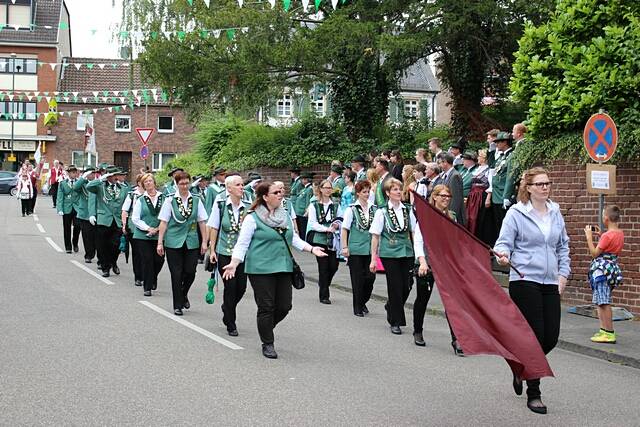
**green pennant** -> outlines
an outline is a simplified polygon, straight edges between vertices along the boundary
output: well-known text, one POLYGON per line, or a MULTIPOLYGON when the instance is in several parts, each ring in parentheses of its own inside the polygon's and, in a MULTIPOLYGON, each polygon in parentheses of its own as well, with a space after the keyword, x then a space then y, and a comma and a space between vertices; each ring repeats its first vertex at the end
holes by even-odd
POLYGON ((24 120, 25 118, 25 113, 19 113, 18 115, 18 119, 20 120, 24 120))
POLYGON ((63 96, 66 98, 69 97, 69 92, 63 92, 63 96))
POLYGON ((193 0, 187 0, 190 6, 193 6, 193 0))
POLYGON ((228 40, 232 41, 235 35, 235 29, 229 29, 225 31, 227 32, 226 33, 228 40))
POLYGON ((38 102, 40 102, 41 101, 43 97, 42 96, 38 96, 36 97, 38 102))
POLYGON ((320 7, 321 1, 322 0, 315 0, 315 4, 316 12, 318 12, 320 7))
POLYGON ((96 32, 97 34, 97 29, 91 29, 90 31, 93 37, 94 35, 95 37, 96 32))
POLYGON ((208 37, 209 33, 207 30, 201 30, 200 33, 201 38, 206 39, 208 37))
POLYGON ((121 107, 119 106, 115 106, 114 109, 115 112, 119 112, 121 109, 121 107))
POLYGON ((39 118, 41 113, 36 112, 35 115, 37 120, 39 118))
POLYGON ((86 67, 91 70, 92 68, 93 70, 94 64, 92 63, 88 63, 87 62, 86 67))
POLYGON ((56 102, 60 103, 61 101, 62 103, 62 98, 58 96, 56 98, 55 96, 56 102))
POLYGON ((6 29, 6 24, 0 24, 0 31, 2 31, 5 27, 6 29))
POLYGON ((73 102, 76 103, 80 102, 79 101, 79 98, 76 96, 73 97, 73 102))
POLYGON ((179 40, 182 41, 183 41, 186 35, 186 32, 184 31, 178 31, 177 34, 179 40))
POLYGON ((45 97, 49 95, 49 92, 45 92, 47 91, 43 92, 43 94, 45 97))
POLYGON ((127 31, 121 31, 120 34, 120 38, 121 38, 125 39, 129 37, 129 32, 127 31))
POLYGON ((38 64, 41 68, 42 67, 46 64, 43 62, 38 62, 38 64))
POLYGON ((116 69, 117 68, 117 64, 116 63, 112 63, 111 65, 113 69, 116 69))
POLYGON ((128 90, 124 90, 123 92, 122 90, 122 95, 125 97, 127 97, 129 93, 129 91, 128 90))
POLYGON ((166 102, 168 99, 168 95, 164 90, 161 92, 161 96, 162 100, 166 102))
POLYGON ((155 40, 156 40, 158 36, 158 32, 156 31, 152 31, 150 34, 152 39, 155 40))
POLYGON ((111 102, 115 103, 116 101, 117 103, 117 99, 114 95, 112 98, 111 96, 111 102))
POLYGON ((60 30, 68 30, 69 28, 69 24, 65 22, 60 22, 59 27, 60 30))
POLYGON ((283 4, 285 12, 286 11, 288 11, 291 5, 291 0, 283 0, 283 4))
POLYGON ((18 97, 19 101, 22 101, 23 97, 23 95, 19 95, 18 97))
POLYGON ((108 90, 104 90, 103 92, 103 96, 106 97, 110 96, 109 95, 109 91, 108 90))

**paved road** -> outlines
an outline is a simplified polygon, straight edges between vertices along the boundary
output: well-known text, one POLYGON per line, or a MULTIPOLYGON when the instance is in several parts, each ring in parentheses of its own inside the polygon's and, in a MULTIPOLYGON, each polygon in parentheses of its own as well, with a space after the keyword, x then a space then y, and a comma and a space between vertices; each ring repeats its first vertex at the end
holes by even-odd
POLYGON ((333 290, 331 307, 317 303, 317 290, 312 286, 294 293, 294 307, 289 317, 276 329, 277 361, 262 357, 255 324, 255 305, 250 290, 239 307, 239 337, 228 338, 222 325, 219 300, 212 306, 204 302, 206 275, 199 273, 192 291, 192 308, 182 318, 187 324, 177 323, 170 314, 171 302, 167 268, 163 271, 157 295, 144 299, 141 289, 134 287, 130 268, 121 262, 122 274, 105 283, 71 262, 83 260, 81 254, 69 255, 55 251, 46 238, 62 247, 61 220, 43 197, 37 203, 38 220, 20 217, 16 200, 0 196, 0 300, 3 306, 0 316, 0 425, 25 425, 361 425, 638 425, 637 397, 640 392, 639 371, 560 350, 554 351, 549 359, 558 378, 543 380, 543 394, 551 412, 544 417, 527 411, 524 398, 513 395, 506 363, 495 357, 454 358, 450 348, 445 320, 427 316, 427 348, 413 346, 409 328, 403 336, 392 336, 386 328, 382 304, 373 302, 367 319, 351 316, 351 295, 333 290), (235 350, 215 340, 222 337, 227 345, 242 347, 235 350), (187 326, 201 327, 199 333, 187 326))

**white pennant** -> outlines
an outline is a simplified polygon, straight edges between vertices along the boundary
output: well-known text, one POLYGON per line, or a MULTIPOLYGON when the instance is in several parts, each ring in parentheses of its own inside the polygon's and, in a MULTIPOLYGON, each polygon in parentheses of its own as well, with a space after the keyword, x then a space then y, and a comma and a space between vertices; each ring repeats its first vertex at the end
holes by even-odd
POLYGON ((112 107, 108 107, 107 110, 110 112, 112 112, 113 108, 112 107))
POLYGON ((307 12, 310 1, 311 0, 302 0, 303 8, 304 12, 307 12))
POLYGON ((100 69, 104 69, 104 68, 106 64, 98 64, 98 65, 100 69))
POLYGON ((67 103, 68 103, 70 98, 68 97, 64 97, 64 101, 67 103))
POLYGON ((122 105, 123 111, 126 111, 127 109, 127 105, 125 104, 126 105, 122 105))
POLYGON ((210 7, 210 0, 204 0, 205 3, 207 7, 210 7))
POLYGON ((33 98, 33 96, 27 96, 28 101, 31 101, 33 98))
POLYGON ((120 92, 121 91, 113 91, 114 96, 117 96, 115 97, 119 96, 120 92))
POLYGON ((272 8, 272 10, 275 6, 276 0, 268 0, 268 1, 270 4, 272 8))
POLYGON ((52 97, 46 96, 45 98, 47 102, 50 102, 51 98, 52 97))
POLYGON ((94 114, 97 113, 98 109, 96 108, 93 109, 94 114))
POLYGON ((51 63, 49 64, 52 70, 55 70, 55 68, 57 64, 55 63, 51 63))
POLYGON ((243 0, 238 0, 239 6, 239 7, 243 7, 243 0))
POLYGON ((13 101, 15 97, 14 95, 10 95, 9 97, 10 101, 13 101))
POLYGON ((219 38, 221 33, 221 30, 213 30, 213 34, 215 38, 219 38))
POLYGON ((138 90, 132 90, 132 92, 136 98, 138 95, 138 90))
POLYGON ((83 97, 81 98, 83 103, 87 103, 88 98, 87 97, 83 97))
POLYGON ((122 103, 126 102, 125 101, 125 98, 123 97, 121 97, 119 98, 122 103))
POLYGON ((81 67, 83 65, 80 63, 75 63, 74 65, 78 71, 81 67))
POLYGON ((79 93, 80 92, 72 92, 72 93, 74 97, 78 97, 79 93))
POLYGON ((130 63, 122 63, 121 65, 124 67, 129 67, 130 65, 130 63))
POLYGON ((105 103, 109 102, 108 101, 108 97, 102 97, 102 101, 105 103))
POLYGON ((99 93, 99 91, 93 91, 92 93, 94 96, 94 98, 97 98, 99 93))
POLYGON ((334 10, 337 8, 338 2, 340 0, 332 0, 332 6, 334 10))
POLYGON ((60 93, 61 92, 55 91, 53 92, 54 96, 58 96, 60 93))
POLYGON ((170 39, 170 37, 172 34, 172 32, 168 31, 164 31, 163 33, 165 37, 165 38, 170 39))
POLYGON ((242 33, 247 33, 249 30, 249 28, 247 27, 242 27, 241 30, 242 33))

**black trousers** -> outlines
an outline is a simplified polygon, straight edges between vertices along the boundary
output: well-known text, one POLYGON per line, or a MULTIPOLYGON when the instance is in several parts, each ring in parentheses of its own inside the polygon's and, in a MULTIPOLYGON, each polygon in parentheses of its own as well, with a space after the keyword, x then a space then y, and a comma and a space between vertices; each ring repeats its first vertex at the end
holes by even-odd
POLYGON ((88 220, 80 219, 76 217, 76 221, 80 226, 85 254, 84 256, 85 260, 91 260, 95 257, 96 251, 96 226, 92 225, 88 220))
POLYGON ((139 239, 133 239, 133 232, 127 228, 127 240, 131 247, 131 256, 134 275, 134 281, 143 281, 143 275, 144 269, 142 256, 140 250, 139 239))
POLYGON ((30 200, 29 198, 29 212, 31 215, 34 211, 37 199, 37 197, 38 193, 36 189, 34 189, 33 196, 30 200))
POLYGON ((369 266, 371 259, 371 255, 349 255, 347 266, 349 266, 353 297, 353 308, 354 314, 362 313, 364 305, 368 302, 371 296, 376 277, 375 273, 370 273, 369 266))
POLYGON ((409 295, 411 289, 412 279, 411 271, 414 263, 414 257, 392 258, 380 257, 381 261, 385 270, 387 282, 388 301, 385 307, 387 311, 387 320, 391 326, 406 326, 406 321, 404 307, 409 295))
POLYGON ((21 199, 21 203, 22 215, 27 215, 31 212, 30 209, 31 199, 21 199))
POLYGON ((195 279, 198 259, 200 253, 199 248, 193 249, 188 249, 185 243, 181 248, 177 249, 169 248, 165 248, 166 257, 171 276, 174 309, 182 309, 187 298, 189 290, 195 279))
POLYGON ((149 291, 157 289, 157 281, 158 275, 162 269, 165 258, 157 254, 157 240, 132 239, 138 249, 142 268, 142 275, 140 280, 143 280, 144 291, 149 291))
MULTIPOLYGON (((227 280, 223 280, 224 285, 223 300, 221 307, 223 314, 223 322, 229 331, 236 330, 236 308, 246 291, 247 283, 247 277, 244 271, 244 263, 241 263, 237 266, 234 278, 227 280)), ((223 268, 231 262, 231 257, 225 255, 217 254, 218 264, 218 270, 221 277, 223 273, 223 268)))
POLYGON ((296 221, 298 229, 299 235, 303 240, 306 240, 306 229, 308 221, 308 218, 304 216, 296 216, 296 221))
MULTIPOLYGON (((561 316, 560 297, 557 285, 544 285, 528 281, 511 281, 509 285, 509 294, 511 298, 518 307, 535 334, 545 354, 549 353, 557 345, 560 329, 560 320, 561 316)), ((527 395, 529 399, 541 397, 540 379, 527 380, 527 395)))
POLYGON ((434 284, 434 277, 430 268, 426 276, 416 276, 416 297, 413 308, 413 317, 414 333, 422 333, 423 329, 424 318, 426 313, 427 306, 431 296, 434 284))
POLYGON ((502 204, 494 204, 492 201, 491 207, 491 211, 493 218, 494 223, 494 227, 493 231, 495 234, 495 239, 491 239, 495 242, 496 241, 501 229, 502 223, 506 214, 506 210, 504 209, 502 204))
POLYGON ((79 239, 81 230, 80 226, 76 220, 77 213, 72 207, 71 213, 63 215, 63 232, 65 248, 67 251, 72 250, 72 246, 78 246, 79 239))
POLYGON ((96 225, 96 237, 99 263, 101 263, 101 269, 106 272, 111 268, 116 265, 119 254, 119 247, 122 231, 120 227, 119 228, 114 220, 110 226, 96 225))
POLYGON ((323 248, 328 255, 327 257, 316 257, 318 268, 319 277, 318 281, 319 291, 319 300, 330 299, 330 294, 329 287, 334 276, 338 269, 339 262, 335 251, 328 250, 327 246, 321 245, 317 245, 323 248))
POLYGON ((273 344, 274 340, 273 330, 277 324, 285 318, 292 307, 292 290, 291 273, 276 273, 272 274, 248 274, 254 293, 254 297, 258 308, 257 315, 257 326, 260 337, 263 344, 273 344))
POLYGON ((53 202, 53 206, 54 208, 56 207, 57 199, 58 186, 58 182, 56 182, 52 184, 51 183, 48 194, 52 197, 53 202))

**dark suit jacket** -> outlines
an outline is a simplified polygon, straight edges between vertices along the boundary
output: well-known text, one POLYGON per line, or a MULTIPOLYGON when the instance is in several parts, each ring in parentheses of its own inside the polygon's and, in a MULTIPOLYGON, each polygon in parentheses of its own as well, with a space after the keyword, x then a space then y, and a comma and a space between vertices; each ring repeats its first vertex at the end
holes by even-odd
POLYGON ((454 211, 456 215, 456 219, 459 224, 464 225, 466 221, 464 205, 463 186, 463 181, 461 176, 457 170, 454 169, 450 171, 448 176, 441 182, 449 187, 452 197, 449 207, 450 210, 454 211))
POLYGON ((395 164, 392 169, 391 174, 394 178, 399 180, 399 181, 403 182, 402 172, 403 170, 403 165, 401 164, 395 164))

